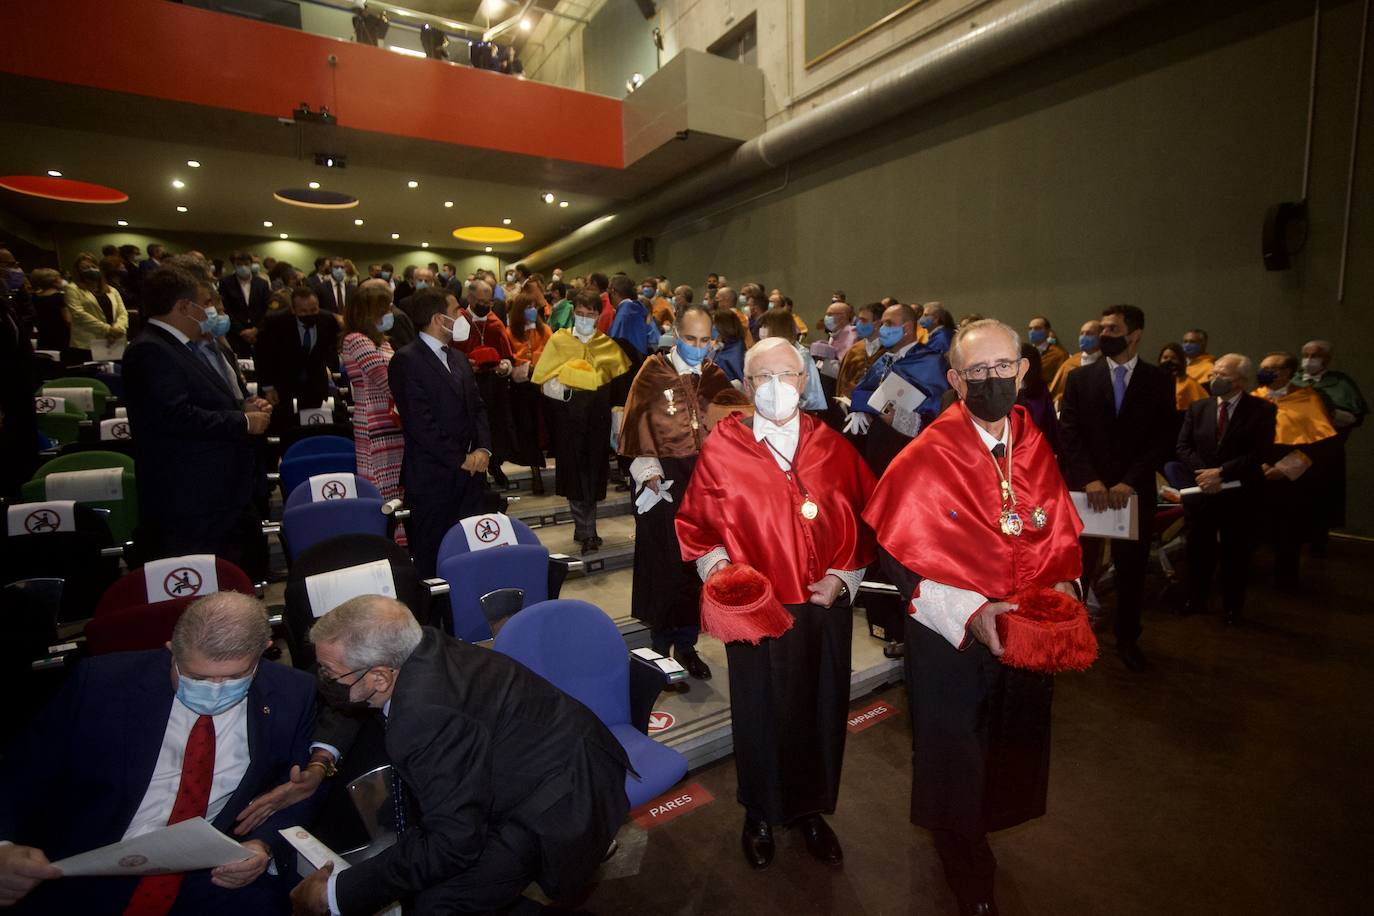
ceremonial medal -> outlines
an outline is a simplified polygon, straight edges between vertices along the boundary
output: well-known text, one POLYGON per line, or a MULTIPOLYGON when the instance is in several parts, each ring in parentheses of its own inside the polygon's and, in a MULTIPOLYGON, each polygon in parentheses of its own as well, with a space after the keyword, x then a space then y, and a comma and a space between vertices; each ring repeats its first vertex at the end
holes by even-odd
POLYGON ((1005 510, 1001 513, 1000 520, 1001 531, 1008 536, 1021 536, 1023 529, 1023 523, 1018 513, 1014 510, 1005 510))
POLYGON ((675 390, 671 389, 664 389, 663 394, 668 403, 667 409, 666 411, 669 416, 675 416, 677 409, 674 403, 675 390))
POLYGON ((1032 509, 1030 522, 1033 528, 1042 529, 1048 524, 1048 514, 1044 507, 1038 506, 1032 509))
POLYGON ((804 518, 808 520, 813 520, 818 516, 819 510, 817 504, 808 498, 802 504, 801 509, 801 513, 804 518))

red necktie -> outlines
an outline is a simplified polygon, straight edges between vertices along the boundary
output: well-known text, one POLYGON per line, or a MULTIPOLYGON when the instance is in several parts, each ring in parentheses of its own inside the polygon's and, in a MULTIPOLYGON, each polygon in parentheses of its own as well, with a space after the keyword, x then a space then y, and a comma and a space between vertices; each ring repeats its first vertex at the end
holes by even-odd
MULTIPOLYGON (((196 721, 187 740, 178 790, 167 826, 196 817, 206 816, 214 771, 215 751, 215 731, 212 716, 201 715, 196 721)), ((171 910, 177 896, 184 873, 146 876, 140 880, 124 912, 124 916, 163 916, 171 910)))
POLYGON ((1217 438, 1219 442, 1225 434, 1228 418, 1228 406, 1226 401, 1220 401, 1217 425, 1217 438))

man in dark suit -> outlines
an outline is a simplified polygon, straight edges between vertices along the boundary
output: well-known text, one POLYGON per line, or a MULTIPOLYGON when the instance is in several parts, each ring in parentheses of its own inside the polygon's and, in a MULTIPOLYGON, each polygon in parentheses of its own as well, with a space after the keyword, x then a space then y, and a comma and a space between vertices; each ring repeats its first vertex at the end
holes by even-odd
POLYGON ((300 409, 319 407, 329 395, 332 382, 331 373, 338 363, 338 324, 328 313, 322 316, 316 294, 306 286, 292 290, 291 310, 277 313, 267 318, 256 348, 255 367, 263 396, 274 406, 273 428, 282 429, 291 424, 300 409))
POLYGON ((1225 623, 1232 625, 1241 623, 1250 561, 1254 548, 1253 533, 1264 492, 1264 462, 1275 439, 1277 408, 1270 400, 1248 394, 1255 375, 1253 361, 1241 354, 1228 354, 1214 361, 1208 386, 1215 396, 1194 402, 1186 411, 1177 444, 1177 455, 1203 492, 1182 499, 1188 524, 1188 596, 1185 613, 1204 612, 1212 576, 1219 559, 1225 623), (1223 489, 1224 483, 1239 482, 1240 488, 1223 489))
POLYGON ((477 510, 491 453, 491 439, 486 408, 478 393, 475 377, 466 356, 448 345, 453 340, 465 340, 472 331, 455 298, 439 289, 424 289, 411 298, 412 319, 419 332, 416 340, 398 350, 389 365, 389 385, 403 425, 405 446, 400 478, 411 513, 406 528, 416 567, 424 577, 435 576, 439 543, 451 526, 477 510))
MULTIPOLYGON (((413 284, 411 292, 402 297, 393 300, 396 307, 414 320, 414 316, 411 312, 412 303, 415 295, 424 290, 431 287, 445 289, 442 285, 436 284, 434 273, 427 268, 419 268, 414 270, 411 279, 413 284)), ((457 292, 457 298, 462 299, 462 294, 457 292)), ((417 328, 420 324, 414 323, 417 328)))
POLYGON ((218 868, 144 878, 97 877, 50 880, 61 875, 48 862, 142 835, 199 815, 227 835, 239 811, 258 793, 286 778, 293 765, 305 765, 314 718, 315 685, 309 675, 260 658, 272 641, 264 606, 250 596, 222 591, 193 603, 178 620, 168 649, 111 654, 82 661, 60 692, 6 757, 0 799, 0 838, 16 845, 0 845, 0 907, 22 900, 21 911, 37 913, 128 914, 168 913, 199 914, 285 913, 296 856, 277 831, 305 821, 314 807, 309 801, 283 809, 242 840, 244 859, 218 868), (277 864, 276 874, 264 874, 273 858, 277 864))
POLYGON ((336 257, 328 261, 328 274, 322 275, 317 272, 309 278, 308 284, 316 293, 321 310, 338 315, 343 315, 345 307, 355 288, 346 282, 347 278, 344 259, 336 257))
MULTIPOLYGON (((1060 436, 1063 475, 1071 490, 1084 490, 1091 511, 1124 508, 1132 496, 1137 497, 1139 527, 1136 539, 1111 539, 1110 545, 1115 571, 1117 652, 1130 671, 1143 671, 1147 662, 1138 645, 1145 574, 1156 495, 1155 475, 1173 449, 1174 381, 1165 371, 1138 358, 1145 319, 1143 312, 1133 305, 1113 305, 1103 311, 1100 348, 1106 358, 1069 375, 1061 405, 1060 436)), ((1092 587, 1101 562, 1102 542, 1086 537, 1083 541, 1084 587, 1092 587)))
POLYGON ((254 438, 267 432, 272 405, 258 397, 245 398, 230 381, 217 351, 199 345, 215 317, 213 289, 183 267, 168 264, 145 278, 143 303, 149 322, 124 355, 125 399, 134 440, 141 527, 139 538, 148 558, 206 552, 242 564, 251 544, 261 540, 261 525, 252 503, 261 466, 255 459, 254 438))
POLYGON ((252 272, 252 255, 244 251, 235 251, 232 256, 233 272, 220 280, 219 289, 225 310, 231 320, 228 338, 236 354, 245 358, 251 357, 267 313, 271 297, 270 282, 252 272))
POLYGON ((394 770, 393 795, 398 821, 397 842, 376 856, 334 876, 327 867, 307 878, 292 894, 297 913, 365 916, 398 899, 411 914, 523 911, 522 891, 533 881, 554 900, 576 892, 589 881, 629 809, 624 782, 629 763, 619 742, 593 712, 508 657, 458 641, 432 628, 422 628, 404 604, 374 594, 350 600, 321 618, 313 629, 323 696, 332 704, 369 706, 387 716, 385 747, 394 770))

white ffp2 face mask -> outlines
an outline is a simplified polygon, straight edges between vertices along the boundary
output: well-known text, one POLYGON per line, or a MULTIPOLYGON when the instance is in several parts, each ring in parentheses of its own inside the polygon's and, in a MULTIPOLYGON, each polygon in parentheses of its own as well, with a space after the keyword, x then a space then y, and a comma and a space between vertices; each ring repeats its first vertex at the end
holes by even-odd
POLYGON ((594 335, 596 328, 597 318, 588 316, 575 316, 574 321, 574 334, 584 341, 588 340, 594 335))
POLYGON ((800 394, 794 386, 777 378, 773 378, 755 391, 755 407, 762 416, 775 423, 789 419, 798 409, 800 394))
POLYGON ((452 342, 461 343, 467 341, 471 332, 471 326, 465 317, 461 315, 451 319, 452 325, 450 329, 451 339, 452 342))

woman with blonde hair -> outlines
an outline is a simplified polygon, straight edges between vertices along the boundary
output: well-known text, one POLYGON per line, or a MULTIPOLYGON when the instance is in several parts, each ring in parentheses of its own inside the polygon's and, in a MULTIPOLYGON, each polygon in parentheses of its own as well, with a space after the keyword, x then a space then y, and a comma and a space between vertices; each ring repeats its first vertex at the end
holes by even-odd
POLYGON ((128 329, 128 314, 122 298, 117 290, 107 282, 98 258, 92 254, 83 251, 77 257, 73 266, 74 281, 66 286, 64 296, 72 322, 70 346, 75 362, 91 360, 91 347, 94 342, 113 343, 126 337, 128 329))
MULTIPOLYGON (((340 342, 340 354, 354 401, 353 420, 357 473, 377 486, 385 501, 401 496, 400 473, 404 445, 403 436, 389 388, 388 367, 394 351, 385 336, 392 326, 392 293, 386 281, 374 279, 363 282, 347 301, 344 310, 344 333, 340 342)), ((405 544, 404 532, 398 526, 397 543, 405 544)))

